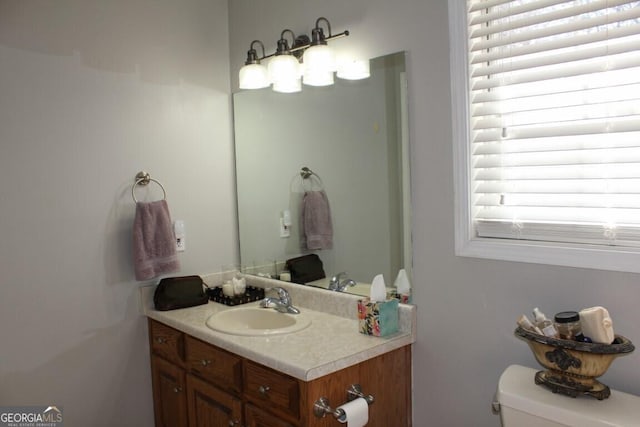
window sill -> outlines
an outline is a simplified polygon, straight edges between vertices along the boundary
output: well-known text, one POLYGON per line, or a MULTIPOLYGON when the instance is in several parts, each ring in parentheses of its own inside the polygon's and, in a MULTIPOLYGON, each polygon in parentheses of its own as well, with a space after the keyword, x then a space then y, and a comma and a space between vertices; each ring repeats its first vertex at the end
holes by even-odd
POLYGON ((456 242, 456 255, 460 256, 551 265, 596 269, 614 271, 640 273, 640 250, 633 248, 604 247, 593 245, 577 245, 543 242, 519 241, 506 241, 484 238, 475 238, 456 242))

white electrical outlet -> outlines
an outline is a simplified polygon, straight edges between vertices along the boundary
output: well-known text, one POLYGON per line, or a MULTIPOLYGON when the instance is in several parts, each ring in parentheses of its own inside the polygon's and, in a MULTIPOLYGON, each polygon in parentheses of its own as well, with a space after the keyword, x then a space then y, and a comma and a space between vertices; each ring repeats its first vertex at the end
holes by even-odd
POLYGON ((174 232, 176 240, 176 249, 178 252, 182 252, 186 250, 186 239, 185 224, 183 220, 176 220, 174 223, 174 232))
POLYGON ((290 236, 290 227, 286 225, 285 224, 285 220, 282 218, 280 218, 280 237, 285 238, 291 237, 290 236))

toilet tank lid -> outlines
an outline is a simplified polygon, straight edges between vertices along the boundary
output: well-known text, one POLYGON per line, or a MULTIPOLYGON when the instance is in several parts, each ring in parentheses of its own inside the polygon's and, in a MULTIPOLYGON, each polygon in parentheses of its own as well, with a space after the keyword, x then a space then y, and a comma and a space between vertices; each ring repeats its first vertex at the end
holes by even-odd
POLYGON ((584 427, 623 426, 637 426, 640 419, 640 397, 611 389, 611 396, 603 401, 587 396, 581 396, 574 398, 554 393, 540 385, 536 385, 534 381, 535 369, 517 365, 511 365, 502 374, 499 381, 496 398, 502 408, 506 407, 566 425, 576 425, 584 427))

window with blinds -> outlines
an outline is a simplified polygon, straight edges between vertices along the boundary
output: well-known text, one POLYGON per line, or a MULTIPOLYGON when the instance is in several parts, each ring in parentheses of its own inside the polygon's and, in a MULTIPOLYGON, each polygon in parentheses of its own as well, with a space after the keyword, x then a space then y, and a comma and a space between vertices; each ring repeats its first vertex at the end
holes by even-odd
POLYGON ((468 28, 470 149, 469 193, 473 233, 479 237, 640 247, 640 1, 617 0, 468 0, 468 28))

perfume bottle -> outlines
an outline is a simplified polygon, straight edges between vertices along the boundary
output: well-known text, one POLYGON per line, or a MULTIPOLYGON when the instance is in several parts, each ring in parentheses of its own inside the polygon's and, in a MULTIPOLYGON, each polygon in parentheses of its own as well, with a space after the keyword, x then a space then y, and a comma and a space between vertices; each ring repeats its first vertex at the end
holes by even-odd
POLYGON ((547 319, 545 315, 537 307, 533 309, 534 320, 534 324, 542 331, 543 335, 553 338, 558 338, 558 332, 554 324, 551 320, 547 319))

